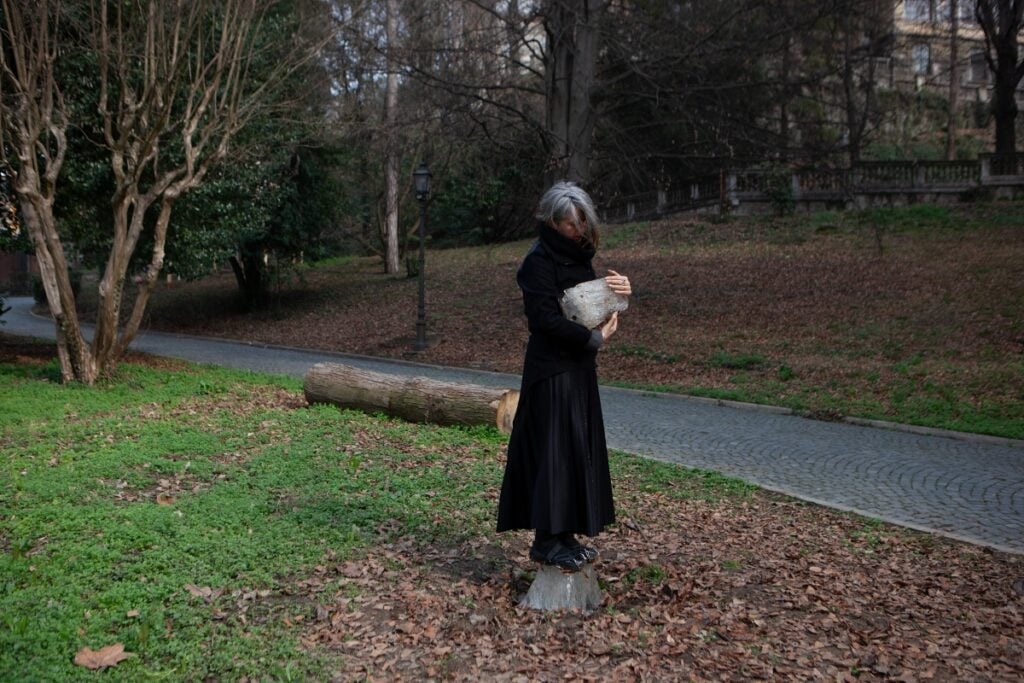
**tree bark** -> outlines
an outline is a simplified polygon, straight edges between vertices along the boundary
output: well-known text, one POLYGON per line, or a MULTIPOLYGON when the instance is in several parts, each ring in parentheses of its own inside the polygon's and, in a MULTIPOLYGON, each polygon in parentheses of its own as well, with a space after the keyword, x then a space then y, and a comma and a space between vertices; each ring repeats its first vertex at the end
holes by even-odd
POLYGON ((385 261, 385 273, 396 274, 400 269, 398 232, 399 216, 399 195, 398 180, 399 162, 397 121, 398 117, 398 66, 395 52, 397 39, 398 9, 397 0, 387 0, 386 7, 387 71, 385 108, 385 134, 386 140, 385 163, 386 202, 385 215, 385 234, 386 238, 385 261))
POLYGON ((1011 54, 1017 50, 1004 50, 1007 54, 999 59, 999 66, 995 74, 995 82, 993 102, 993 114, 996 126, 995 149, 996 154, 1012 154, 1016 152, 1016 137, 1015 122, 1018 111, 1015 93, 1019 78, 1013 65, 1016 60, 1016 56, 1011 54))
POLYGON ((546 56, 546 120, 549 145, 548 182, 563 179, 585 184, 589 179, 590 152, 595 115, 592 99, 595 85, 598 47, 598 17, 602 4, 599 0, 553 0, 547 7, 545 25, 548 41, 546 56))
POLYGON ((233 270, 240 292, 245 310, 253 310, 258 307, 261 302, 263 290, 262 271, 256 258, 251 255, 242 254, 241 256, 230 256, 229 262, 233 270))
POLYGON ((790 73, 791 65, 792 38, 790 33, 786 32, 783 37, 783 41, 780 78, 781 82, 780 117, 779 133, 780 137, 780 161, 784 163, 789 161, 790 138, 790 126, 789 109, 791 97, 790 73))
POLYGON ((957 118, 959 106, 960 71, 958 62, 959 34, 959 0, 949 0, 950 19, 949 94, 946 145, 946 160, 953 161, 956 157, 957 135, 957 118))
POLYGON ((312 367, 305 376, 304 387, 306 399, 311 403, 329 403, 345 408, 352 408, 372 413, 381 412, 415 422, 427 422, 445 425, 493 425, 505 433, 510 433, 518 401, 519 391, 512 389, 496 389, 483 386, 436 381, 421 377, 405 377, 364 370, 337 363, 320 363, 312 367))
MULTIPOLYGON (((62 245, 57 235, 55 219, 52 212, 52 203, 23 201, 22 211, 29 234, 33 241, 42 284, 46 293, 48 306, 56 327, 56 340, 62 380, 66 382, 77 380, 87 384, 93 384, 98 376, 98 369, 87 343, 82 335, 78 319, 75 295, 71 285, 69 271, 62 245)), ((19 191, 16 183, 15 190, 22 196, 26 195, 24 187, 19 191)))
POLYGON ((1016 101, 1016 88, 1024 73, 1024 64, 1019 63, 1019 49, 1018 45, 1024 12, 1024 0, 977 0, 975 15, 985 37, 987 63, 994 76, 994 86, 992 110, 996 125, 995 152, 999 154, 1014 154, 1016 150, 1015 120, 1018 112, 1016 101))
POLYGON ((141 324, 150 297, 154 289, 159 274, 163 267, 165 245, 169 221, 174 198, 166 195, 161 204, 161 208, 154 227, 154 241, 150 262, 147 266, 144 279, 140 284, 129 320, 116 344, 112 354, 114 358, 120 358, 126 353, 129 346, 134 339, 141 324))

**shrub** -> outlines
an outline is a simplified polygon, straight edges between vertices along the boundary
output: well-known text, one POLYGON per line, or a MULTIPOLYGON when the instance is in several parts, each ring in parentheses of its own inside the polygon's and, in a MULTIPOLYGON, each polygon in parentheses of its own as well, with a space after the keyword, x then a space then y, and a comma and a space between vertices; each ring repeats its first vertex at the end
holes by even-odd
POLYGON ((784 216, 792 214, 795 210, 796 204, 792 183, 792 171, 784 166, 772 166, 768 173, 765 191, 776 216, 784 216))

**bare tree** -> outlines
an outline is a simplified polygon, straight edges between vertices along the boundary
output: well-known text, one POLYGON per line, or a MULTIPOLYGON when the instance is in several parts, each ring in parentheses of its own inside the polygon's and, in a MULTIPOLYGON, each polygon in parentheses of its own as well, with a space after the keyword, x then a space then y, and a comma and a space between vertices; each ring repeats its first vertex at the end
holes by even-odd
POLYGON ((63 378, 92 383, 122 356, 137 333, 163 262, 172 209, 179 196, 202 183, 212 166, 226 157, 233 137, 273 100, 274 87, 302 58, 299 40, 290 56, 266 66, 268 46, 289 36, 268 37, 260 32, 273 3, 254 0, 206 0, 166 3, 155 0, 128 4, 97 0, 90 6, 82 31, 98 62, 98 102, 104 146, 108 149, 114 178, 112 244, 100 279, 96 330, 90 347, 82 337, 67 271, 64 247, 53 216, 56 182, 67 146, 64 131, 68 123, 68 108, 63 106, 54 66, 61 45, 57 39, 61 8, 45 1, 31 14, 23 10, 37 3, 4 0, 4 127, 18 150, 15 189, 23 204, 58 333, 63 378), (120 324, 128 271, 144 231, 152 229, 152 240, 143 277, 127 320, 120 324))
POLYGON ((994 76, 994 85, 992 109, 996 125, 995 152, 999 154, 1013 154, 1016 150, 1015 120, 1018 112, 1015 93, 1024 73, 1024 62, 1020 61, 1018 44, 1024 15, 1024 0, 976 0, 975 16, 985 38, 985 55, 988 65, 994 76))
POLYGON ((95 366, 81 334, 64 246, 58 233, 54 210, 58 179, 66 155, 68 118, 62 93, 57 83, 56 68, 61 28, 59 3, 48 0, 2 0, 4 25, 0 29, 0 54, 3 60, 0 75, 0 153, 13 170, 12 188, 19 202, 25 225, 34 245, 44 287, 57 330, 57 346, 64 380, 80 377, 91 381, 95 378, 95 366), (13 152, 13 160, 7 157, 9 147, 13 152))

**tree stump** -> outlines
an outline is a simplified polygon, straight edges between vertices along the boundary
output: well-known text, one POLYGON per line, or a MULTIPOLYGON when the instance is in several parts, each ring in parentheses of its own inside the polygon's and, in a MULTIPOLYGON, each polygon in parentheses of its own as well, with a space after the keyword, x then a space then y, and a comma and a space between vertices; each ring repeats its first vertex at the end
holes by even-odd
POLYGON ((304 391, 308 403, 327 403, 368 412, 381 412, 415 422, 426 422, 444 425, 494 425, 505 433, 510 433, 518 403, 519 391, 512 389, 498 389, 476 385, 445 382, 419 377, 406 377, 364 370, 338 363, 318 363, 307 372, 304 381, 304 391))
POLYGON ((603 599, 596 572, 589 563, 577 572, 567 573, 556 567, 542 564, 527 594, 520 603, 520 606, 547 611, 566 609, 578 609, 586 613, 594 612, 601 604, 603 599))

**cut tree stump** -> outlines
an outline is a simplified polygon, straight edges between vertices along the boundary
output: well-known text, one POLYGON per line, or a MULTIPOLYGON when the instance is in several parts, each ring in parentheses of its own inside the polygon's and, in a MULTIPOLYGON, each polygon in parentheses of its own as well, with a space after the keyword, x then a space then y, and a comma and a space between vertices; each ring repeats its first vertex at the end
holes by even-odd
POLYGON ((542 564, 527 594, 520 603, 521 607, 548 611, 566 609, 578 609, 587 614, 595 610, 602 604, 603 598, 595 569, 589 563, 577 572, 567 573, 556 567, 542 564))
POLYGON ((305 374, 304 385, 305 397, 309 403, 330 403, 340 407, 357 409, 372 413, 381 412, 415 422, 425 422, 443 425, 492 425, 509 434, 518 404, 519 392, 513 389, 498 389, 478 385, 444 382, 421 377, 407 377, 365 370, 338 363, 318 363, 305 374))

